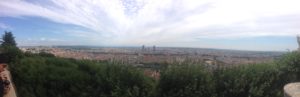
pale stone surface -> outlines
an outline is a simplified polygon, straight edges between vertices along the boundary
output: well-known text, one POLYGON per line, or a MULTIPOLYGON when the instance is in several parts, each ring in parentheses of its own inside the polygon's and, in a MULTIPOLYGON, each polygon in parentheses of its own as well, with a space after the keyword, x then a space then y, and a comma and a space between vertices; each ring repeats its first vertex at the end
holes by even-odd
POLYGON ((10 82, 10 87, 9 85, 10 88, 8 92, 7 91, 7 95, 6 93, 3 97, 17 97, 14 85, 11 78, 10 72, 6 69, 5 70, 1 72, 1 76, 6 76, 10 82))
POLYGON ((284 86, 284 91, 285 97, 300 97, 300 82, 296 82, 298 83, 290 83, 284 86))

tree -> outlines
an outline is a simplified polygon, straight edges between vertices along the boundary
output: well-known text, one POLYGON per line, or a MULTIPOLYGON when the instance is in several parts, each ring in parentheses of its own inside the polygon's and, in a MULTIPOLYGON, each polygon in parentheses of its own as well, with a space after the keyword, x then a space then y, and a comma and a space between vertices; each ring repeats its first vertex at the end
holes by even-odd
POLYGON ((1 61, 5 62, 6 63, 14 62, 16 60, 22 57, 23 55, 21 51, 16 45, 15 38, 12 33, 13 32, 8 32, 6 30, 2 37, 2 41, 1 41, 2 43, 0 49, 0 57, 1 61))
POLYGON ((3 39, 1 46, 14 46, 15 47, 17 45, 15 41, 15 37, 13 36, 12 32, 7 32, 6 30, 3 36, 2 37, 2 41, 3 39))
POLYGON ((2 46, 0 49, 0 58, 2 62, 7 63, 14 62, 19 59, 23 57, 23 53, 22 52, 19 48, 12 46, 2 46))

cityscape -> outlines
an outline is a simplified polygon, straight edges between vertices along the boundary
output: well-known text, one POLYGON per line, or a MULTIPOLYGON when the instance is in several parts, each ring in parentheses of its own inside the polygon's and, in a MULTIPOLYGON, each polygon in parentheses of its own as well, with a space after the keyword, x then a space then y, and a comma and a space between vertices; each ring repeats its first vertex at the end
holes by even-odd
POLYGON ((286 52, 256 51, 250 51, 228 50, 216 49, 194 48, 189 48, 161 47, 151 46, 147 47, 143 45, 144 46, 138 47, 104 47, 82 46, 39 46, 19 47, 24 52, 38 53, 43 52, 54 54, 56 56, 65 58, 84 59, 90 60, 111 61, 117 61, 123 63, 135 65, 142 65, 145 63, 181 63, 185 61, 191 61, 198 64, 205 63, 208 65, 220 66, 221 67, 234 66, 240 64, 251 64, 269 62, 279 58, 279 57, 286 52))
POLYGON ((300 97, 300 0, 0 0, 0 97, 300 97))

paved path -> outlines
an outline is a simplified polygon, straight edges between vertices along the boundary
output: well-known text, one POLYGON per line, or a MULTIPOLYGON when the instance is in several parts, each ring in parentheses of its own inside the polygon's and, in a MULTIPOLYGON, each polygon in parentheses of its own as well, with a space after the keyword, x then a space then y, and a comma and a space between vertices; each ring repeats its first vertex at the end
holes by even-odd
POLYGON ((6 71, 1 72, 1 76, 2 75, 8 76, 7 77, 11 84, 10 85, 10 89, 8 93, 3 96, 4 97, 17 97, 14 85, 11 78, 10 72, 6 69, 4 70, 6 71))

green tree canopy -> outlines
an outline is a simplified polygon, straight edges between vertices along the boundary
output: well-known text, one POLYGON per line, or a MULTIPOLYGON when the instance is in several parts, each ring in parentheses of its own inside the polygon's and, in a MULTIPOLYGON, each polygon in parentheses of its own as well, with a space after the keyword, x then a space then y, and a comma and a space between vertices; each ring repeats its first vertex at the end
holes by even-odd
POLYGON ((2 41, 3 39, 1 46, 16 46, 17 45, 15 41, 15 37, 13 36, 12 32, 5 31, 4 35, 2 37, 2 41))
POLYGON ((23 54, 16 45, 15 38, 12 33, 13 32, 7 32, 6 30, 4 34, 3 34, 1 42, 2 42, 0 49, 0 58, 1 62, 8 63, 12 62, 22 57, 23 55, 23 54))

